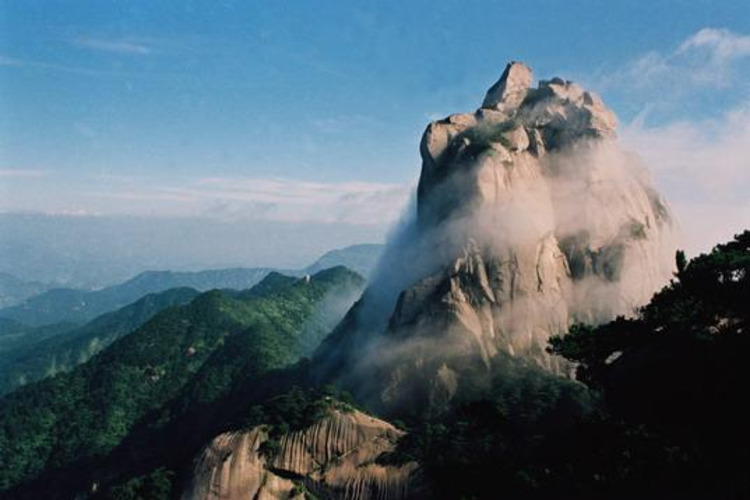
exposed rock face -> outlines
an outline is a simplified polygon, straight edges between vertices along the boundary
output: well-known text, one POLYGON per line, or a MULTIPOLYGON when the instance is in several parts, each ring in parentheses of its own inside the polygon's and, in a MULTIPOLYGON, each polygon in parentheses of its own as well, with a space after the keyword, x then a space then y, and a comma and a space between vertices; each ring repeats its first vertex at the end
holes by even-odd
POLYGON ((522 63, 516 62, 509 63, 499 81, 494 84, 488 91, 481 107, 500 110, 516 108, 521 104, 532 85, 533 74, 530 68, 522 63))
POLYGON ((489 372, 492 358, 501 352, 530 358, 552 372, 565 373, 569 368, 545 352, 549 336, 563 333, 575 321, 601 322, 632 313, 670 278, 674 248, 671 217, 636 156, 622 150, 616 140, 616 118, 597 95, 556 77, 533 88, 531 70, 521 63, 510 63, 476 112, 452 115, 428 125, 420 146, 423 163, 418 189, 417 217, 406 244, 386 255, 383 273, 394 267, 387 279, 373 279, 371 288, 335 334, 318 351, 322 364, 361 395, 365 393, 380 411, 397 414, 405 408, 439 407, 483 391, 483 373, 489 372), (395 303, 385 309, 390 318, 384 332, 370 324, 379 287, 400 290, 395 303), (336 362, 324 363, 335 352, 336 362))
POLYGON ((307 429, 285 434, 278 441, 279 447, 271 456, 262 450, 270 438, 266 428, 258 427, 246 432, 233 432, 220 435, 205 449, 196 464, 192 481, 182 496, 183 500, 225 500, 306 498, 304 492, 308 491, 320 498, 363 499, 393 499, 408 498, 417 466, 414 462, 400 466, 380 465, 374 462, 382 453, 393 451, 396 441, 404 433, 387 423, 357 411, 345 412, 334 409, 329 415, 307 429))

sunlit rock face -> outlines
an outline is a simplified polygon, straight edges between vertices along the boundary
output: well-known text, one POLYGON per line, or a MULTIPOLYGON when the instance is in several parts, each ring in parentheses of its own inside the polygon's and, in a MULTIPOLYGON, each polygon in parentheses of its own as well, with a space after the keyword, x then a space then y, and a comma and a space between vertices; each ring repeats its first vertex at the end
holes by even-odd
POLYGON ((501 351, 563 375, 571 368, 545 352, 551 335, 564 334, 572 322, 601 322, 632 313, 670 278, 675 245, 670 210, 652 186, 645 168, 634 154, 624 151, 617 142, 615 116, 596 95, 573 83, 555 77, 532 87, 532 70, 520 62, 508 64, 499 81, 490 88, 480 109, 472 113, 455 114, 429 124, 421 140, 422 169, 418 187, 416 220, 382 261, 380 280, 377 275, 357 308, 318 353, 323 358, 337 352, 337 377, 361 392, 381 411, 398 413, 406 407, 444 407, 453 400, 478 394, 487 383, 493 358, 501 351), (379 288, 397 290, 390 306, 367 307, 380 293, 379 288), (370 318, 379 313, 389 319, 382 327, 370 318))
POLYGON ((380 465, 375 461, 381 454, 393 451, 397 440, 404 433, 387 423, 360 412, 336 410, 308 428, 284 434, 275 442, 279 444, 272 454, 264 450, 272 449, 267 444, 271 438, 266 427, 259 427, 243 432, 225 433, 215 438, 197 460, 191 481, 182 496, 182 500, 310 499, 310 492, 316 498, 330 498, 376 500, 411 498, 414 493, 414 479, 418 464, 411 462, 401 465, 380 465))

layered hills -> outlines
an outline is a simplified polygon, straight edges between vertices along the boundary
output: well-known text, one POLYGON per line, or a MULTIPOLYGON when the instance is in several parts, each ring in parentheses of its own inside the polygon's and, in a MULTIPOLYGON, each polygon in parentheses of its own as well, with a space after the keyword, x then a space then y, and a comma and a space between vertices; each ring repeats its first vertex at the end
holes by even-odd
MULTIPOLYGON (((303 276, 307 274, 314 274, 325 269, 343 265, 368 278, 382 251, 382 245, 372 244, 368 245, 355 245, 327 252, 307 268, 296 270, 282 270, 262 267, 217 269, 191 272, 183 271, 146 271, 124 282, 96 290, 85 290, 47 287, 42 289, 37 283, 25 286, 30 290, 39 290, 39 294, 33 294, 16 284, 13 289, 24 293, 23 300, 15 300, 13 304, 0 309, 0 318, 6 318, 31 326, 49 325, 60 322, 82 324, 98 316, 128 305, 148 294, 161 292, 174 288, 188 287, 203 292, 215 289, 229 289, 240 290, 249 288, 257 284, 271 272, 281 272, 287 275, 303 276)), ((0 289, 4 286, 4 277, 0 275, 0 289)))
MULTIPOLYGON (((44 474, 46 478, 39 483, 47 498, 68 498, 71 489, 88 488, 91 484, 76 482, 99 466, 138 427, 148 433, 146 422, 160 429, 182 430, 169 425, 186 415, 206 417, 205 407, 269 371, 289 365, 312 350, 358 296, 364 279, 344 268, 334 268, 306 278, 284 277, 275 273, 249 291, 236 293, 213 291, 201 294, 187 304, 162 311, 130 334, 119 339, 105 350, 73 370, 21 388, 0 400, 0 460, 4 465, 0 479, 0 489, 5 490, 44 474)), ((38 491, 33 488, 28 493, 16 492, 11 496, 26 495, 37 499, 38 491)), ((106 468, 99 481, 106 481, 113 472, 106 468)), ((113 461, 118 468, 125 468, 123 459, 113 461)), ((196 431, 201 427, 193 420, 196 431)))
POLYGON ((190 288, 175 288, 159 293, 149 294, 129 305, 112 312, 106 313, 79 327, 67 326, 64 332, 48 336, 40 335, 46 330, 54 330, 54 327, 26 328, 24 333, 35 340, 27 345, 11 349, 6 353, 0 352, 0 394, 7 393, 20 386, 69 370, 86 361, 118 339, 132 332, 161 311, 170 307, 186 304, 200 293, 190 288))
POLYGON ((414 217, 397 232, 363 293, 364 280, 343 267, 303 277, 270 273, 250 290, 204 292, 183 305, 165 309, 73 370, 17 390, 0 401, 0 492, 13 498, 209 499, 262 498, 542 498, 689 495, 738 498, 748 495, 743 477, 748 445, 742 429, 747 416, 742 357, 747 346, 750 232, 689 262, 675 249, 673 217, 636 155, 622 149, 617 140, 615 116, 595 94, 559 77, 534 84, 530 68, 517 62, 509 64, 475 112, 453 115, 429 124, 421 142, 422 167, 414 217))

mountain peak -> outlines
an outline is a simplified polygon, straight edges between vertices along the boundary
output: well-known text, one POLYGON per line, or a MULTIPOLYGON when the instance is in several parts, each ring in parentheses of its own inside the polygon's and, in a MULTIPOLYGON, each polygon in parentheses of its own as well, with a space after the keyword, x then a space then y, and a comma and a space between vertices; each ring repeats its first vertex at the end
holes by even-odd
POLYGON ((622 148, 615 135, 616 117, 595 94, 570 81, 555 77, 532 86, 532 70, 521 62, 511 62, 489 91, 481 108, 473 112, 455 114, 428 124, 420 145, 422 166, 417 195, 417 219, 384 257, 381 267, 388 273, 373 278, 373 284, 331 342, 341 339, 342 351, 355 345, 351 365, 338 364, 342 376, 353 378, 354 391, 373 392, 373 405, 387 412, 426 404, 439 407, 468 395, 490 377, 494 360, 501 355, 519 356, 553 372, 565 373, 571 368, 545 352, 549 337, 564 333, 575 321, 596 323, 632 313, 671 277, 674 239, 670 213, 636 156, 622 148), (367 347, 368 337, 382 354, 376 362, 379 377, 350 375, 375 348, 367 347))
MULTIPOLYGON (((500 78, 489 90, 482 106, 476 112, 455 114, 429 124, 423 135, 421 146, 422 170, 418 188, 418 207, 420 222, 429 218, 428 226, 434 222, 433 218, 441 220, 458 208, 464 211, 474 211, 474 202, 481 203, 513 189, 506 183, 519 173, 511 170, 514 165, 523 167, 535 162, 541 169, 560 155, 546 158, 549 153, 559 153, 590 143, 592 139, 615 140, 617 121, 614 114, 597 95, 572 82, 557 77, 540 81, 538 87, 532 87, 532 70, 524 63, 510 62, 500 78)), ((578 168, 574 165, 565 167, 571 171, 578 168)))
POLYGON ((500 78, 488 91, 482 104, 482 108, 497 109, 514 108, 521 104, 531 86, 533 79, 533 73, 530 67, 521 62, 511 61, 506 67, 500 78))

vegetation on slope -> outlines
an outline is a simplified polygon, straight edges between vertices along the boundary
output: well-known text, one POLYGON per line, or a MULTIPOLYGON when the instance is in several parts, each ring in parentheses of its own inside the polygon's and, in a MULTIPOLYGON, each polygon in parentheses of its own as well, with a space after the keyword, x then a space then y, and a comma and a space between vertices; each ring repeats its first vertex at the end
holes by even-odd
POLYGON ((83 326, 72 329, 53 336, 47 336, 42 333, 51 327, 26 328, 30 330, 27 334, 31 338, 22 345, 2 354, 0 358, 0 395, 7 393, 20 386, 69 370, 78 365, 83 363, 121 337, 130 333, 142 325, 157 313, 169 307, 186 304, 198 295, 197 291, 187 288, 178 288, 155 294, 150 294, 130 305, 113 312, 104 314, 83 326))
POLYGON ((746 232, 687 263, 683 254, 678 253, 676 279, 655 296, 634 319, 621 318, 597 327, 576 325, 568 335, 552 339, 550 351, 578 363, 578 377, 586 386, 552 377, 511 358, 497 364, 492 390, 485 399, 465 404, 441 418, 408 423, 410 432, 394 454, 380 458, 385 461, 420 460, 433 496, 448 498, 491 498, 535 495, 554 498, 583 495, 628 497, 657 495, 708 498, 739 498, 748 496, 745 466, 750 458, 750 440, 745 428, 750 415, 746 392, 745 358, 750 349, 747 327, 750 309, 750 232, 746 232))
MULTIPOLYGON (((552 351, 579 363, 578 377, 603 396, 612 419, 622 423, 630 431, 648 435, 659 448, 650 450, 662 460, 650 460, 635 469, 643 479, 640 486, 669 491, 684 491, 696 494, 740 497, 750 494, 744 467, 750 458, 750 441, 746 427, 750 414, 746 389, 746 357, 750 349, 750 231, 745 231, 733 240, 687 262, 683 253, 677 253, 677 278, 656 295, 636 318, 617 320, 599 327, 577 326, 566 336, 552 340, 552 351)), ((640 483, 631 479, 621 487, 631 488, 640 483)))
POLYGON ((63 322, 41 327, 34 327, 6 318, 0 318, 0 366, 3 365, 17 353, 39 342, 67 332, 75 328, 76 324, 63 322))
POLYGON ((309 322, 316 322, 315 309, 336 289, 348 289, 350 295, 362 289, 362 279, 343 267, 322 272, 310 279, 280 280, 278 287, 266 287, 262 295, 214 291, 203 294, 187 305, 163 311, 133 333, 122 338, 75 370, 20 389, 0 401, 0 462, 5 465, 0 473, 0 488, 7 489, 46 473, 30 489, 17 491, 12 494, 64 498, 66 491, 53 480, 76 483, 109 455, 135 429, 170 429, 188 431, 170 426, 170 422, 223 397, 240 382, 247 383, 253 378, 296 361, 303 353, 303 336, 324 334, 318 329, 309 327, 309 322))
MULTIPOLYGON (((568 335, 551 340, 550 351, 577 363, 579 383, 554 377, 524 360, 501 355, 493 360, 491 388, 477 400, 465 402, 448 413, 396 423, 409 431, 395 452, 379 457, 382 462, 418 461, 422 468, 426 496, 447 498, 548 497, 675 495, 706 497, 744 497, 750 493, 743 475, 750 445, 745 428, 750 412, 745 400, 744 358, 750 345, 747 329, 750 299, 750 231, 689 262, 678 252, 676 278, 632 319, 619 318, 601 326, 575 325, 568 335)), ((7 486, 47 470, 30 488, 10 491, 32 499, 40 493, 82 491, 82 486, 97 483, 96 498, 174 498, 191 456, 212 437, 225 429, 267 424, 280 431, 300 427, 325 410, 318 397, 326 391, 290 388, 308 375, 305 362, 280 371, 305 353, 303 336, 323 336, 327 325, 310 326, 319 293, 305 293, 306 281, 274 276, 250 293, 206 293, 173 317, 165 313, 72 372, 29 387, 0 402, 0 460, 10 465, 1 472, 7 486), (73 426, 55 421, 60 417, 77 419, 73 426), (163 321, 151 334, 144 333, 156 320, 163 321), (76 375, 92 369, 97 377, 76 375), (104 389, 85 385, 95 379, 104 389), (59 439, 60 447, 47 445, 51 439, 59 439), (63 473, 72 483, 59 482, 63 473), (56 382, 60 387, 42 389, 56 382)), ((324 273, 312 279, 312 285, 334 278, 324 273)))

